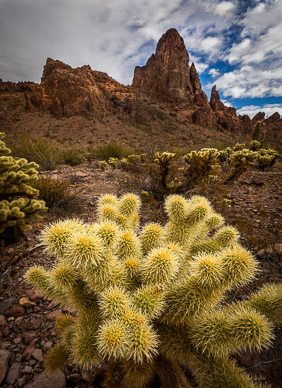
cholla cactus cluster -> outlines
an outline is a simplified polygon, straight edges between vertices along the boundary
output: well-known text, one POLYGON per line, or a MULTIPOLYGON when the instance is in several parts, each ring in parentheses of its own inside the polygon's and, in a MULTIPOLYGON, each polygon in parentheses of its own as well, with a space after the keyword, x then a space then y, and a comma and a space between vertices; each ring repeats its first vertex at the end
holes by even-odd
POLYGON ((235 362, 230 356, 243 350, 259 350, 270 345, 273 339, 273 323, 281 321, 282 289, 280 285, 269 284, 243 301, 228 304, 225 299, 226 292, 250 282, 258 272, 258 263, 254 257, 238 243, 239 233, 235 228, 225 225, 223 217, 215 212, 207 199, 200 196, 194 196, 188 200, 178 195, 170 195, 164 202, 169 221, 163 226, 158 223, 148 223, 140 230, 138 221, 139 197, 133 194, 126 194, 119 199, 113 195, 105 195, 99 198, 97 223, 85 224, 78 220, 68 220, 52 224, 43 231, 41 238, 48 254, 56 256, 57 260, 56 266, 49 273, 43 267, 32 267, 26 274, 27 281, 47 296, 55 299, 63 306, 69 306, 77 310, 76 316, 60 315, 56 325, 62 341, 47 356, 47 365, 52 369, 62 367, 71 361, 84 368, 94 367, 100 359, 104 359, 107 366, 102 387, 140 388, 149 386, 158 380, 161 387, 190 387, 182 366, 190 365, 200 387, 211 388, 249 388, 257 386, 241 368, 236 367, 235 362))
POLYGON ((185 155, 184 158, 185 162, 188 164, 187 177, 187 183, 188 187, 189 187, 207 179, 212 175, 216 175, 219 169, 219 151, 214 148, 204 148, 199 151, 192 151, 185 155))
MULTIPOLYGON (((25 159, 22 158, 16 159, 8 155, 12 152, 7 148, 4 142, 0 140, 0 234, 4 232, 8 228, 12 228, 14 232, 24 231, 30 227, 27 222, 28 219, 33 218, 40 218, 39 214, 47 209, 44 202, 34 199, 38 195, 38 191, 32 187, 32 183, 38 179, 38 175, 37 171, 38 165, 33 162, 29 162, 25 159)), ((0 139, 3 138, 4 134, 0 132, 0 139)))

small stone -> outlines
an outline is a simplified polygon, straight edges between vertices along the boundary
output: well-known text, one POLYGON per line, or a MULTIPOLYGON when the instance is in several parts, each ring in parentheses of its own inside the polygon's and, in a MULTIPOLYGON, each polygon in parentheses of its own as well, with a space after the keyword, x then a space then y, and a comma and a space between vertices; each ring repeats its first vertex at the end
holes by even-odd
POLYGON ((1 349, 6 349, 12 344, 9 342, 2 342, 1 345, 1 349))
POLYGON ((53 309, 53 308, 58 306, 59 304, 57 301, 53 300, 48 304, 47 309, 53 309))
POLYGON ((26 293, 29 299, 35 302, 38 302, 43 299, 43 297, 39 291, 33 288, 32 289, 26 290, 26 293))
POLYGON ((3 335, 7 337, 10 333, 10 330, 8 325, 4 328, 3 333, 3 335))
POLYGON ((19 375, 20 365, 20 363, 16 362, 17 363, 13 363, 10 368, 8 374, 6 378, 6 383, 9 384, 14 384, 14 383, 17 379, 19 375))
POLYGON ((24 317, 22 316, 17 318, 16 318, 15 322, 17 325, 21 325, 23 321, 24 317))
POLYGON ((46 351, 50 350, 52 348, 53 344, 51 341, 49 341, 45 343, 43 347, 43 350, 46 351))
POLYGON ((23 357, 22 354, 18 353, 17 352, 15 359, 16 362, 21 362, 23 357))
POLYGON ((36 360, 32 359, 29 360, 29 365, 32 366, 34 366, 36 364, 36 360))
POLYGON ((15 297, 11 297, 9 298, 4 300, 0 302, 0 314, 5 314, 5 312, 9 309, 15 304, 17 303, 17 299, 15 297))
POLYGON ((33 352, 35 348, 33 347, 35 346, 27 346, 23 354, 23 356, 26 360, 30 360, 33 352))
POLYGON ((33 369, 31 366, 27 365, 23 368, 23 373, 26 374, 31 374, 33 369))
POLYGON ((67 377, 67 381, 71 383, 71 384, 75 386, 79 384, 81 380, 81 375, 77 373, 74 373, 68 376, 67 377))
POLYGON ((38 329, 40 326, 42 322, 42 319, 40 318, 32 318, 30 324, 30 329, 38 329))
POLYGON ((57 336, 57 334, 56 330, 51 330, 50 335, 53 336, 57 336))
POLYGON ((15 305, 10 308, 10 309, 6 311, 5 316, 9 317, 13 317, 16 318, 25 315, 25 310, 23 306, 17 305, 15 305))
POLYGON ((35 306, 34 308, 34 312, 36 312, 36 313, 41 311, 42 310, 40 306, 35 306))
POLYGON ((19 302, 20 305, 26 308, 30 308, 36 306, 36 303, 32 301, 27 297, 24 297, 20 299, 19 302))
POLYGON ((257 252, 257 257, 262 259, 265 258, 266 254, 266 253, 265 249, 262 249, 257 252))
POLYGON ((25 344, 29 344, 32 341, 37 337, 37 334, 35 333, 26 333, 24 336, 24 342, 25 344))
POLYGON ((82 378, 84 381, 88 381, 88 383, 91 379, 91 376, 88 370, 83 370, 82 373, 82 378))
POLYGON ((25 381, 25 377, 23 377, 25 376, 21 377, 17 380, 17 384, 19 388, 20 388, 24 385, 25 381))
POLYGON ((43 361, 43 357, 42 350, 37 348, 32 352, 32 354, 33 358, 37 360, 38 361, 43 361))
POLYGON ((38 375, 33 378, 29 383, 24 386, 26 388, 55 388, 53 387, 60 388, 65 388, 66 386, 66 381, 64 373, 62 371, 52 372, 44 371, 38 375))
POLYGON ((2 315, 0 315, 0 327, 5 327, 7 324, 7 322, 4 316, 2 315))
POLYGON ((54 321, 62 312, 62 310, 60 309, 56 309, 58 310, 55 310, 46 315, 47 320, 52 321, 54 321))
POLYGON ((261 178, 255 177, 252 178, 252 183, 257 186, 261 186, 264 185, 264 182, 261 178))
POLYGON ((8 322, 11 322, 15 320, 16 319, 12 316, 13 317, 9 317, 8 320, 7 318, 8 322))
POLYGON ((5 350, 0 350, 0 385, 5 378, 7 372, 8 366, 8 362, 10 358, 11 354, 9 351, 5 350))
POLYGON ((274 249, 275 247, 275 251, 279 254, 282 254, 282 244, 275 244, 274 249))
POLYGON ((19 344, 21 342, 21 338, 20 337, 16 337, 18 338, 13 339, 13 341, 15 344, 19 344))

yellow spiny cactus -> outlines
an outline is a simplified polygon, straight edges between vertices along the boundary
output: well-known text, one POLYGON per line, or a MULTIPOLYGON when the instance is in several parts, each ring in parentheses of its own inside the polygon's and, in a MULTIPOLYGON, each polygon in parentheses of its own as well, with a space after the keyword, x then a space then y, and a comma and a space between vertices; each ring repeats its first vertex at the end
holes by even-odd
POLYGON ((281 295, 281 285, 272 284, 266 285, 243 301, 227 303, 225 297, 226 293, 251 281, 258 271, 258 261, 238 243, 239 233, 235 228, 224 224, 223 218, 214 212, 209 202, 203 197, 195 196, 188 200, 178 195, 168 196, 165 206, 169 219, 165 226, 151 222, 138 231, 134 218, 139 209, 140 201, 136 195, 129 194, 119 198, 108 195, 101 197, 98 202, 98 221, 92 224, 84 224, 77 220, 64 221, 49 225, 40 236, 47 253, 56 256, 58 260, 56 267, 49 272, 40 267, 33 267, 26 273, 26 280, 48 297, 54 298, 64 306, 70 306, 78 312, 74 316, 64 315, 57 318, 57 328, 62 342, 47 355, 47 366, 51 369, 63 366, 71 361, 83 368, 94 368, 102 358, 106 366, 103 387, 141 388, 150 387, 158 377, 162 387, 190 386, 182 365, 191 365, 199 386, 211 388, 253 388, 257 386, 242 369, 238 368, 229 356, 244 350, 254 351, 270 346, 274 338, 273 323, 281 323, 282 300, 281 295))

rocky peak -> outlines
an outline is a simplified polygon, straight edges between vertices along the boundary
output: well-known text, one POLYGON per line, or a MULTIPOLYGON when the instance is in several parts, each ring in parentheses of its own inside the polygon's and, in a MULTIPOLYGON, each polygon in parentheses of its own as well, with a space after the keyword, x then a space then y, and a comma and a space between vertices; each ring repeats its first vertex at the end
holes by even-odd
POLYGON ((214 111, 223 110, 224 110, 224 104, 220 101, 220 97, 219 93, 216 89, 216 85, 214 85, 211 91, 210 103, 211 107, 214 111))
POLYGON ((157 44, 156 51, 148 60, 144 67, 137 66, 134 71, 133 86, 142 89, 150 95, 161 100, 173 102, 181 101, 191 103, 193 103, 196 95, 202 94, 201 86, 195 66, 189 66, 189 55, 186 49, 183 39, 175 28, 171 28, 161 38, 157 44))

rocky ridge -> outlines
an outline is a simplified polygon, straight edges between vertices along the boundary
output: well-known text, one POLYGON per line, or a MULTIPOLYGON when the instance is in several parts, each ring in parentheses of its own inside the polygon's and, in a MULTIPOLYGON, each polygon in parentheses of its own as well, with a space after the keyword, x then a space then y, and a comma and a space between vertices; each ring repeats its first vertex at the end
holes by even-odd
POLYGON ((253 121, 247 115, 237 116, 235 108, 225 106, 220 99, 216 86, 212 87, 210 102, 202 89, 199 77, 194 63, 189 66, 189 56, 183 40, 176 29, 172 28, 165 33, 158 42, 155 53, 148 60, 145 66, 135 68, 132 86, 125 86, 119 83, 103 72, 93 71, 89 65, 74 68, 60 61, 48 58, 44 67, 41 83, 25 82, 14 83, 0 81, 0 92, 15 91, 24 93, 27 112, 49 112, 56 117, 80 115, 86 117, 103 118, 107 116, 118 117, 136 126, 140 124, 149 126, 153 123, 160 122, 166 123, 168 121, 161 110, 152 106, 158 102, 165 103, 169 111, 177 110, 187 114, 194 124, 211 129, 226 130, 232 133, 250 133, 256 122, 257 117, 261 117, 269 131, 275 132, 275 137, 282 128, 282 120, 277 112, 264 121, 264 113, 259 113, 253 121))

